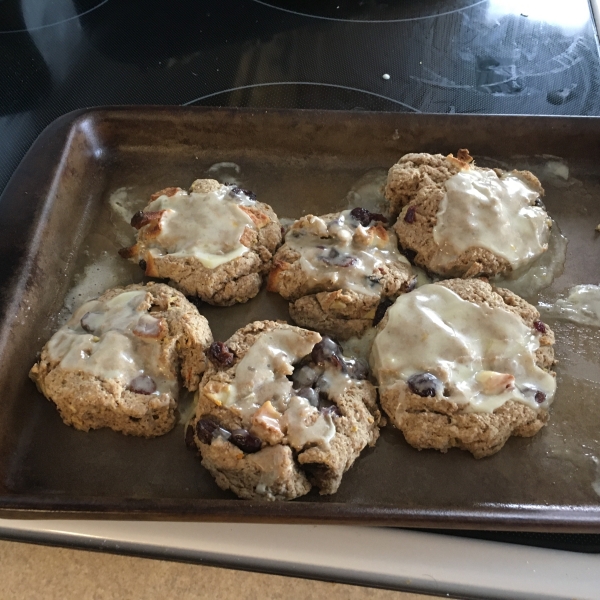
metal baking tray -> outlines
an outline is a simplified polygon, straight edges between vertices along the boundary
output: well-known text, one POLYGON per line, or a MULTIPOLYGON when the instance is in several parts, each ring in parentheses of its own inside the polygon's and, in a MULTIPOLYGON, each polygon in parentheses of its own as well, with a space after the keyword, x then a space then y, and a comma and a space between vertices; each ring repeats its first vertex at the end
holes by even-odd
MULTIPOLYGON (((600 118, 481 116, 159 107, 106 108, 77 111, 58 119, 41 134, 13 176, 0 200, 0 387, 0 516, 299 522, 507 530, 600 532, 600 479, 597 465, 600 454, 600 332, 565 322, 548 320, 556 333, 558 388, 549 425, 532 439, 512 438, 498 454, 478 461, 466 452, 417 451, 408 446, 399 432, 386 427, 375 448, 364 450, 334 496, 311 494, 289 503, 245 502, 220 489, 183 442, 183 423, 166 435, 150 441, 103 430, 82 433, 64 425, 53 405, 40 395, 27 375, 37 353, 56 327, 66 299, 91 291, 82 282, 111 285, 141 281, 142 272, 112 261, 128 230, 117 220, 114 203, 119 193, 142 206, 153 191, 172 185, 188 186, 195 178, 211 176, 217 168, 224 169, 284 218, 343 209, 356 194, 370 195, 387 169, 405 152, 453 152, 466 146, 481 166, 512 165, 531 169, 543 178, 546 206, 569 241, 564 274, 532 301, 552 299, 575 283, 600 283, 600 241, 594 227, 600 222, 600 118), (570 169, 568 181, 549 174, 548 162, 560 156, 570 169)), ((287 318, 286 302, 265 291, 246 304, 229 308, 199 306, 219 340, 253 319, 287 318)))

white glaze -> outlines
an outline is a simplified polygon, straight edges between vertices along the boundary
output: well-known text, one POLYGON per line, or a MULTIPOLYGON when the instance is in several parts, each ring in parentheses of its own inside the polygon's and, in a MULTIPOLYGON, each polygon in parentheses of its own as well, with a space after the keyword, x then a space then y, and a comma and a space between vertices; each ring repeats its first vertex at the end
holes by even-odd
POLYGON ((385 232, 381 223, 373 222, 366 228, 353 219, 348 210, 342 212, 338 218, 326 222, 321 218, 310 215, 292 226, 288 231, 285 238, 286 243, 301 255, 299 263, 312 280, 311 289, 345 289, 368 295, 379 295, 382 286, 378 283, 377 269, 381 266, 402 262, 410 269, 408 260, 398 251, 397 237, 390 229, 385 232), (338 252, 337 256, 331 257, 332 253, 338 252))
POLYGON ((283 329, 276 329, 260 335, 236 367, 234 382, 235 396, 230 405, 245 418, 249 419, 251 415, 267 401, 271 402, 276 409, 283 413, 292 392, 292 382, 286 377, 293 373, 293 364, 310 353, 315 344, 322 339, 316 331, 305 337, 293 330, 283 329))
POLYGON ((68 370, 85 372, 104 380, 118 380, 126 386, 138 376, 146 375, 152 378, 156 386, 156 393, 170 392, 176 395, 178 387, 176 379, 166 365, 161 365, 160 356, 161 349, 156 337, 143 336, 145 332, 159 332, 161 325, 160 320, 147 313, 142 305, 147 293, 141 290, 122 293, 105 303, 95 300, 86 303, 77 310, 65 325, 58 330, 49 341, 47 347, 50 359, 59 362, 61 367, 68 370), (86 326, 91 332, 86 331, 82 326, 82 319, 85 319, 86 326))
POLYGON ((302 449, 305 445, 310 443, 321 444, 328 444, 335 434, 335 426, 330 415, 321 413, 304 398, 295 395, 290 398, 288 406, 285 412, 283 421, 287 431, 287 436, 289 444, 294 448, 298 450, 302 449))
POLYGON ((491 412, 509 400, 521 401, 534 409, 547 406, 551 403, 556 386, 554 377, 535 365, 535 352, 539 346, 539 332, 529 328, 515 315, 504 310, 466 301, 443 286, 430 284, 400 297, 388 311, 389 318, 387 324, 377 335, 373 344, 370 363, 382 388, 390 388, 418 373, 430 372, 443 382, 449 400, 463 406, 467 412, 491 412), (515 377, 514 385, 498 393, 493 384, 502 374, 515 377), (539 405, 535 400, 535 391, 542 391, 547 399, 539 405))
POLYGON ((148 205, 147 212, 165 210, 161 218, 161 232, 150 244, 151 252, 156 255, 167 254, 174 256, 195 256, 207 268, 211 269, 244 255, 249 250, 240 240, 246 228, 255 228, 253 221, 240 207, 255 205, 254 201, 244 194, 232 194, 229 187, 223 186, 217 190, 207 193, 188 193, 181 190, 172 196, 162 195, 148 205))
POLYGON ((436 224, 433 230, 433 239, 440 249, 431 266, 434 271, 441 268, 458 258, 462 253, 470 248, 484 248, 507 260, 515 271, 523 268, 547 250, 551 221, 543 209, 532 205, 540 195, 517 176, 507 174, 500 178, 490 169, 464 169, 447 180, 445 184, 446 193, 440 204, 436 224))
MULTIPOLYGON (((252 424, 251 431, 269 443, 278 443, 285 437, 291 446, 299 450, 307 444, 327 445, 335 434, 335 426, 331 416, 323 413, 309 403, 307 399, 296 395, 288 376, 294 372, 293 364, 311 353, 313 346, 321 340, 321 336, 313 331, 307 336, 292 330, 278 329, 260 334, 237 366, 233 382, 218 392, 209 392, 212 400, 239 414, 245 426, 252 424)), ((351 380, 349 376, 327 366, 321 375, 320 384, 330 397, 341 395, 351 380)))

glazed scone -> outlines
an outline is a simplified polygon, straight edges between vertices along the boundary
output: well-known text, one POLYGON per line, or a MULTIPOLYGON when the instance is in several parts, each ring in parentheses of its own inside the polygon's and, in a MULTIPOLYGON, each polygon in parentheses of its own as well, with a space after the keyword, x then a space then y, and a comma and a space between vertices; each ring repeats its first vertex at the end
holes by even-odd
POLYGON ((498 169, 487 169, 475 167, 467 150, 459 150, 458 157, 426 154, 408 154, 390 169, 385 192, 394 214, 400 213, 394 228, 401 247, 414 258, 414 262, 431 273, 446 277, 465 277, 505 275, 516 275, 527 269, 533 261, 547 250, 552 223, 540 198, 544 192, 540 183, 532 173, 525 171, 504 172, 498 169))
POLYGON ((483 281, 454 279, 424 286, 399 298, 382 320, 371 351, 370 363, 378 381, 381 405, 395 426, 402 431, 408 443, 419 449, 432 448, 444 452, 453 447, 469 450, 477 459, 500 451, 511 435, 529 437, 538 432, 548 420, 548 409, 555 392, 553 333, 539 318, 538 310, 507 289, 495 288, 483 281))
POLYGON ((214 342, 208 352, 209 362, 197 395, 197 410, 187 432, 201 453, 203 466, 208 469, 222 489, 229 489, 243 499, 289 500, 305 494, 316 484, 322 495, 337 492, 342 477, 365 447, 374 445, 379 435, 380 414, 377 408, 375 387, 367 380, 367 367, 358 361, 346 359, 335 342, 316 333, 280 322, 256 321, 239 330, 226 343, 214 342))
POLYGON ((205 351, 212 341, 212 335, 207 321, 180 292, 164 284, 152 283, 111 289, 95 300, 89 301, 76 310, 67 323, 56 332, 42 350, 40 359, 31 369, 30 376, 44 395, 56 405, 65 423, 83 431, 106 427, 130 435, 149 437, 161 435, 171 430, 175 423, 180 378, 187 390, 196 390, 205 367, 205 351))
POLYGON ((384 226, 385 218, 361 208, 320 216, 308 215, 297 220, 287 231, 284 244, 275 255, 268 281, 268 290, 279 294, 290 302, 289 308, 291 317, 298 325, 311 328, 342 340, 361 335, 372 325, 377 309, 381 302, 395 299, 398 295, 412 289, 416 282, 416 278, 407 259, 398 251, 395 233, 384 226))
POLYGON ((215 180, 195 180, 188 193, 177 187, 167 188, 152 195, 151 202, 131 219, 131 225, 137 229, 137 242, 134 246, 120 250, 120 255, 140 264, 147 276, 168 279, 169 283, 187 295, 196 296, 208 303, 219 306, 227 306, 245 302, 257 294, 270 267, 273 254, 281 242, 281 226, 271 207, 257 201, 253 193, 235 186, 223 185, 215 180))

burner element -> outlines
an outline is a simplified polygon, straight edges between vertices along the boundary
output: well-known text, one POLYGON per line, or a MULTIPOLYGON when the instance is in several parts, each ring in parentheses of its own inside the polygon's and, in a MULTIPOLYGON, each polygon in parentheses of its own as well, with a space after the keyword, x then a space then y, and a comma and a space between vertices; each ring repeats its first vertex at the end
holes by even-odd
POLYGON ((55 0, 51 2, 37 2, 33 0, 0 0, 0 34, 26 32, 47 28, 76 19, 98 8, 110 0, 55 0))
POLYGON ((399 100, 366 90, 336 84, 309 82, 267 82, 236 87, 207 94, 184 103, 183 106, 242 106, 258 108, 288 108, 403 112, 421 112, 415 108, 399 100))
POLYGON ((390 22, 407 21, 431 18, 457 12, 488 1, 489 0, 436 0, 424 3, 420 0, 406 0, 400 3, 385 2, 377 0, 252 0, 255 2, 276 9, 301 16, 338 21, 361 22, 390 22))

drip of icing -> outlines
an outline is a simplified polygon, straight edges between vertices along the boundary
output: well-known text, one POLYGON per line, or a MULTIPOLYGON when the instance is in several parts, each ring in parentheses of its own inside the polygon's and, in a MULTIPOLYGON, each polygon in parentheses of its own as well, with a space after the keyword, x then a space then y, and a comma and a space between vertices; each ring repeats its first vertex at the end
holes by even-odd
POLYGON ((553 223, 548 244, 548 250, 540 256, 524 269, 511 273, 507 276, 497 276, 493 281, 494 285, 506 288, 523 297, 530 297, 548 286, 558 277, 562 274, 566 258, 568 240, 560 231, 556 223, 553 223))

